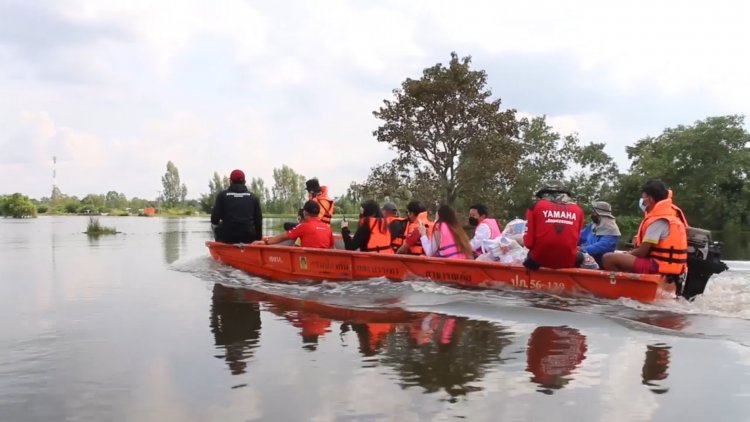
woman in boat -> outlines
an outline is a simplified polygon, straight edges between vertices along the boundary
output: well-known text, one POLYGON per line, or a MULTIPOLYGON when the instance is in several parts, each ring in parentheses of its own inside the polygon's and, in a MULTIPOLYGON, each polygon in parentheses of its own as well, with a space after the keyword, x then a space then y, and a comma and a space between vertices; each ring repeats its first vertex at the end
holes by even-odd
POLYGON ((353 238, 348 227, 348 222, 343 221, 341 225, 342 229, 341 233, 345 246, 347 250, 359 250, 365 252, 372 252, 384 254, 393 254, 394 252, 391 246, 391 237, 387 221, 382 216, 379 204, 373 200, 368 200, 361 205, 361 213, 358 227, 353 238))
POLYGON ((448 205, 443 205, 439 207, 437 214, 438 218, 431 237, 428 236, 428 230, 424 223, 420 220, 419 229, 421 236, 421 243, 426 256, 431 256, 442 257, 452 259, 473 259, 473 252, 468 237, 459 223, 454 210, 448 205))

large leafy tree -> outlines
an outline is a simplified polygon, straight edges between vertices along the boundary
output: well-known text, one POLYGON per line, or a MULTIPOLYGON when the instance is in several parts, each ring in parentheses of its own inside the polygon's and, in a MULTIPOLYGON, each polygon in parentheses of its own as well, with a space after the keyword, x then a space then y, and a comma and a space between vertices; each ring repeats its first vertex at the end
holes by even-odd
POLYGON ((181 183, 178 168, 170 161, 168 160, 166 172, 162 178, 163 191, 162 196, 166 207, 174 207, 183 204, 187 195, 187 189, 185 185, 181 183))
POLYGON ((19 193, 13 193, 15 194, 0 197, 0 214, 7 217, 17 218, 37 217, 37 209, 33 202, 27 197, 19 193))
POLYGON ((268 189, 265 187, 265 183, 262 178, 258 177, 259 178, 251 178, 249 184, 248 189, 252 192, 258 197, 261 204, 264 205, 270 196, 268 189))
POLYGON ((474 144, 492 141, 499 142, 516 134, 515 110, 501 111, 499 99, 491 99, 492 93, 487 87, 487 74, 482 70, 471 70, 471 57, 460 58, 453 52, 448 67, 438 64, 424 70, 421 79, 406 79, 400 88, 393 91, 394 99, 388 100, 373 114, 383 122, 374 133, 378 141, 387 143, 399 153, 396 163, 413 175, 419 175, 435 181, 440 194, 439 199, 452 205, 460 195, 473 181, 462 169, 471 163, 464 154, 474 144))
POLYGON ((631 210, 640 196, 640 186, 648 179, 659 178, 674 190, 675 201, 684 209, 691 225, 709 228, 719 228, 728 224, 749 224, 750 186, 747 181, 750 170, 750 136, 744 128, 744 116, 730 115, 708 118, 688 126, 681 125, 666 129, 659 136, 643 138, 627 149, 628 156, 632 161, 629 175, 624 178, 618 200, 627 204, 631 210))

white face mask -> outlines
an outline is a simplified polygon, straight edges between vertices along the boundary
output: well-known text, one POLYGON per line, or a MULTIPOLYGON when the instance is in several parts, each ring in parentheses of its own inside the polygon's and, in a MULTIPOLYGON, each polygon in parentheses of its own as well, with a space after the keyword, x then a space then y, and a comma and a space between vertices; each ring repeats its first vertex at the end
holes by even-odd
POLYGON ((641 210, 641 211, 645 213, 646 211, 646 207, 643 198, 640 198, 639 203, 639 207, 641 210))

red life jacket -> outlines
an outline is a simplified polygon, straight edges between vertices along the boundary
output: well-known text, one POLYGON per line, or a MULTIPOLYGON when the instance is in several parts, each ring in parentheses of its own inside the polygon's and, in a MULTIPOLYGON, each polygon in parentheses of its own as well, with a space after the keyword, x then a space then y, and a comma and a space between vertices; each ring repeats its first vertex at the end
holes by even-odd
POLYGON ((529 255, 531 259, 543 267, 556 269, 563 268, 574 268, 578 249, 579 236, 584 222, 584 214, 580 206, 575 203, 562 203, 542 198, 527 211, 527 231, 524 237, 524 244, 530 250, 529 255))
POLYGON ((389 229, 384 219, 380 218, 370 218, 365 219, 367 224, 369 224, 370 234, 366 247, 361 249, 363 252, 373 252, 385 254, 393 254, 394 252, 391 246, 391 238, 389 229))

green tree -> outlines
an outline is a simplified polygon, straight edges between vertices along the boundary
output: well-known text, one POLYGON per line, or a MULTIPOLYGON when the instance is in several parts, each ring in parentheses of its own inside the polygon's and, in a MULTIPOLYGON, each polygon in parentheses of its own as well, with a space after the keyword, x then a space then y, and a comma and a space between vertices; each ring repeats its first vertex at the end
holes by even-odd
POLYGON ((225 176, 221 177, 217 172, 214 172, 212 179, 209 180, 209 194, 202 194, 199 202, 201 210, 207 213, 211 213, 218 193, 228 188, 230 184, 229 178, 225 176))
POLYGON ((37 209, 33 202, 27 197, 19 193, 16 193, 0 198, 0 214, 7 217, 16 218, 20 218, 37 217, 37 209))
POLYGON ((744 116, 729 115, 709 118, 696 122, 691 126, 680 125, 674 128, 666 128, 660 136, 643 138, 626 149, 631 163, 629 174, 621 179, 621 188, 616 201, 634 210, 640 195, 640 186, 649 179, 659 178, 673 189, 675 202, 683 208, 692 226, 717 229, 735 224, 746 225, 750 222, 750 185, 747 180, 750 169, 750 135, 744 128, 744 116))
POLYGON ((128 207, 128 200, 125 194, 114 191, 109 191, 105 196, 105 202, 104 207, 108 209, 116 209, 123 210, 128 207))
POLYGON ((171 208, 183 204, 187 195, 187 189, 185 185, 181 183, 178 168, 170 161, 168 161, 165 175, 162 178, 163 191, 162 196, 166 207, 171 208))
POLYGON ((262 178, 258 177, 259 178, 251 178, 249 184, 249 191, 255 194, 259 199, 261 205, 265 205, 269 197, 270 197, 268 189, 265 187, 265 183, 262 178))
POLYGON ((374 133, 378 141, 387 143, 400 154, 398 164, 409 171, 435 181, 442 201, 452 205, 463 191, 471 185, 471 178, 463 179, 462 167, 470 165, 472 161, 463 159, 462 153, 476 143, 507 141, 517 133, 515 110, 500 111, 500 99, 491 100, 492 93, 487 87, 487 72, 470 69, 471 57, 460 58, 453 52, 448 67, 438 64, 424 70, 420 80, 406 79, 400 88, 393 91, 395 100, 384 100, 384 106, 372 113, 383 122, 374 133))
POLYGON ((268 208, 271 213, 296 213, 306 197, 305 190, 305 177, 297 173, 291 168, 284 164, 281 168, 277 168, 273 170, 274 185, 272 188, 272 198, 268 208))

